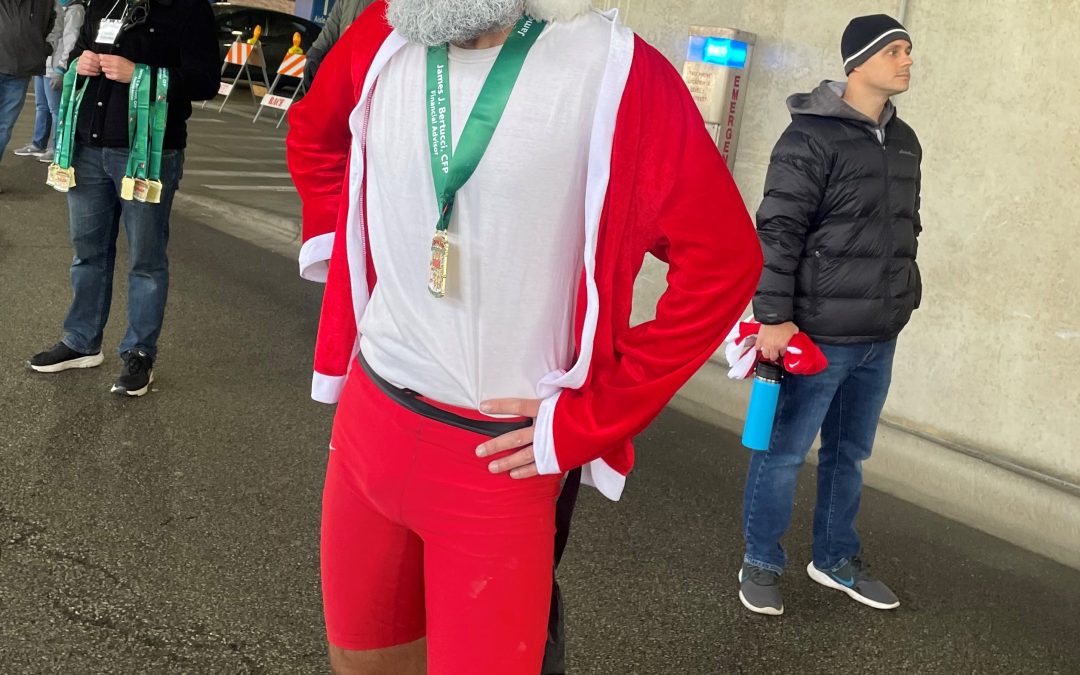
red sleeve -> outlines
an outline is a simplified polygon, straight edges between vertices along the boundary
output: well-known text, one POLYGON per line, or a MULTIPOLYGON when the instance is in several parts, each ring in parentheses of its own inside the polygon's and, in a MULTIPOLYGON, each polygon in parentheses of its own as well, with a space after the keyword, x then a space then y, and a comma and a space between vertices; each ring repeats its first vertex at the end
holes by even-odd
POLYGON ((762 255, 754 227, 738 190, 681 77, 660 54, 639 39, 617 122, 612 157, 612 172, 601 235, 602 257, 598 255, 597 280, 601 293, 601 312, 589 378, 580 390, 564 390, 559 396, 551 426, 558 467, 564 471, 602 457, 640 433, 716 350, 749 303, 762 271, 762 255), (667 288, 656 305, 655 320, 629 327, 634 281, 647 250, 668 261, 667 288), (612 288, 608 296, 603 293, 606 283, 612 288))
POLYGON ((289 112, 290 129, 286 141, 289 170, 302 201, 302 234, 305 250, 301 252, 302 276, 309 266, 320 265, 321 269, 311 274, 311 278, 326 280, 325 261, 330 257, 339 211, 347 207, 347 164, 352 142, 349 119, 358 102, 368 69, 380 47, 391 31, 385 20, 385 0, 380 0, 371 4, 330 51, 321 65, 311 90, 289 112))

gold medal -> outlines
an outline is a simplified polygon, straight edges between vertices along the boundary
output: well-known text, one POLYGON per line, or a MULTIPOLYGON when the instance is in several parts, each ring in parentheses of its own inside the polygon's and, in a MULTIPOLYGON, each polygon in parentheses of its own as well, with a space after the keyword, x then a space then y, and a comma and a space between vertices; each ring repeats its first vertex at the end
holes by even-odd
POLYGON ((120 195, 122 200, 130 201, 134 198, 135 182, 134 178, 127 176, 123 178, 121 186, 121 191, 120 195))
POLYGON ((160 202, 163 189, 163 184, 159 181, 153 180, 148 181, 148 189, 145 202, 155 204, 161 203, 160 202))
POLYGON ((51 186, 59 192, 67 192, 75 186, 74 176, 74 172, 73 168, 63 169, 57 166, 51 177, 51 186))
POLYGON ((146 203, 149 190, 149 182, 145 179, 135 179, 134 183, 133 196, 134 200, 142 203, 146 203))
POLYGON ((60 167, 54 162, 49 165, 48 170, 46 185, 50 187, 55 187, 56 183, 56 174, 60 167))
POLYGON ((439 231, 433 236, 431 247, 431 258, 428 285, 429 292, 437 298, 445 297, 450 246, 446 232, 439 231))

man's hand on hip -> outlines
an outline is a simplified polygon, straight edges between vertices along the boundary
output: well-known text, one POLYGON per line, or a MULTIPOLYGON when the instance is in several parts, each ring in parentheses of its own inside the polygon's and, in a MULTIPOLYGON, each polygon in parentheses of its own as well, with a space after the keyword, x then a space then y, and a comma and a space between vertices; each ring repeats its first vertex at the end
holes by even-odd
MULTIPOLYGON (((491 472, 496 474, 509 472, 511 478, 518 479, 533 477, 538 475, 532 443, 533 443, 535 428, 532 426, 514 431, 486 442, 476 448, 477 456, 482 458, 516 449, 514 453, 491 462, 488 467, 491 472)), ((534 419, 537 418, 542 400, 522 399, 498 399, 482 402, 480 409, 487 414, 497 414, 512 415, 534 419)))
POLYGON ((784 354, 792 337, 800 331, 792 321, 775 325, 760 325, 755 346, 757 350, 761 352, 763 358, 770 361, 775 361, 781 358, 784 354))
POLYGON ((131 82, 134 74, 135 67, 135 63, 123 57, 112 55, 100 55, 99 58, 101 71, 110 80, 127 84, 131 82))

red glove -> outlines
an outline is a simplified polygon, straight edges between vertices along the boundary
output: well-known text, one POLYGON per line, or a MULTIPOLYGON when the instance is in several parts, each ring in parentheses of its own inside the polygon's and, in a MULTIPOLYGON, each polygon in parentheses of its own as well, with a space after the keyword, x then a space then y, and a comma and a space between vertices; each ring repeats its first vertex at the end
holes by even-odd
MULTIPOLYGON (((731 368, 727 376, 732 379, 745 379, 752 375, 759 355, 754 346, 760 323, 752 319, 748 319, 737 325, 725 341, 725 354, 731 368)), ((791 339, 782 362, 786 371, 798 375, 813 375, 824 371, 828 365, 827 358, 805 333, 798 333, 791 339)))

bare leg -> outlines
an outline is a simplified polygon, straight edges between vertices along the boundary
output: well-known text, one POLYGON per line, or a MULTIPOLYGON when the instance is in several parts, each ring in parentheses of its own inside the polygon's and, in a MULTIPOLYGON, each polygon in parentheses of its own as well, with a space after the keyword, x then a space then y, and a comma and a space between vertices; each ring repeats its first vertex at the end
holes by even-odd
POLYGON ((330 645, 329 650, 331 667, 333 675, 425 675, 427 671, 426 662, 426 638, 408 644, 382 649, 366 651, 355 651, 343 649, 330 645))

